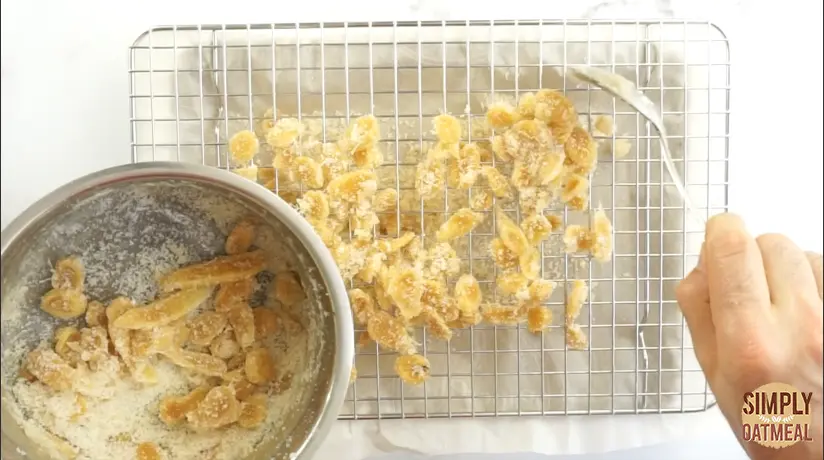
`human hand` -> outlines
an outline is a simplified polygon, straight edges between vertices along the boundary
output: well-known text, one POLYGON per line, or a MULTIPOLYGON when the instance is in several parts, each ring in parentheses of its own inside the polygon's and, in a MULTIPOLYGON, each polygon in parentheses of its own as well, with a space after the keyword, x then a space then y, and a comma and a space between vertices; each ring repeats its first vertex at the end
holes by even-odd
POLYGON ((820 255, 806 254, 783 235, 767 234, 754 239, 747 232, 741 219, 731 214, 723 214, 712 218, 707 224, 705 240, 698 265, 678 286, 676 295, 692 337, 696 355, 722 412, 741 441, 743 395, 767 383, 781 382, 791 385, 803 392, 812 392, 812 442, 802 442, 780 450, 770 449, 751 442, 741 443, 752 459, 822 458, 822 359, 824 336, 822 325, 822 260, 820 255))

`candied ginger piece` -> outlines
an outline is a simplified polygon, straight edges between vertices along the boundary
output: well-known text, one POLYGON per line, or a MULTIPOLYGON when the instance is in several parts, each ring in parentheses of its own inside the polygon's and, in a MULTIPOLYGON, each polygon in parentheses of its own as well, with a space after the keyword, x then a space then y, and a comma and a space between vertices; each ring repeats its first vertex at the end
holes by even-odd
POLYGON ((410 319, 420 314, 422 306, 421 303, 421 297, 423 293, 423 281, 420 272, 413 268, 402 268, 390 271, 386 292, 392 299, 403 317, 410 319))
POLYGON ((82 416, 86 414, 88 409, 87 402, 86 398, 79 393, 75 395, 75 403, 77 407, 77 411, 70 417, 70 421, 77 422, 82 416))
POLYGON ((255 127, 255 133, 259 136, 264 137, 268 131, 273 128, 276 120, 279 116, 279 111, 276 115, 274 108, 269 107, 264 113, 262 119, 259 119, 255 127))
POLYGON ((377 191, 373 198, 373 207, 376 212, 391 212, 397 210, 397 204, 398 194, 396 190, 392 188, 388 188, 377 191))
POLYGON ((566 342, 570 349, 579 350, 585 350, 588 344, 588 340, 580 325, 576 324, 568 324, 566 328, 565 336, 566 342))
POLYGON ((425 307, 430 307, 435 311, 447 322, 456 320, 460 315, 460 311, 457 300, 451 297, 447 293, 446 285, 443 280, 428 279, 424 281, 424 292, 422 296, 422 302, 425 307))
POLYGON ((527 93, 520 96, 517 106, 517 113, 521 119, 533 119, 535 116, 535 111, 537 103, 537 97, 532 93, 527 93))
POLYGON ((231 384, 235 391, 236 397, 240 401, 244 401, 250 398, 257 391, 258 387, 247 380, 245 370, 245 369, 241 367, 245 367, 245 356, 244 360, 237 369, 228 372, 222 377, 223 381, 231 384))
POLYGON ((574 280, 572 284, 572 288, 567 297, 567 300, 565 316, 565 321, 567 325, 574 323, 580 314, 582 307, 586 303, 588 296, 588 288, 586 284, 583 280, 574 280))
POLYGON ((254 182, 257 181, 258 173, 258 166, 252 166, 250 167, 232 168, 231 171, 236 174, 246 179, 254 182))
POLYGON ((356 207, 352 211, 349 217, 350 222, 349 227, 356 239, 367 241, 371 239, 374 232, 374 228, 380 222, 376 214, 371 208, 369 201, 364 200, 356 207))
POLYGON ((422 316, 427 327, 431 335, 437 338, 447 341, 451 340, 452 336, 452 332, 442 315, 430 307, 423 311, 422 316))
POLYGON ((79 356, 74 357, 76 354, 75 349, 80 345, 73 345, 75 344, 79 344, 81 335, 77 328, 70 326, 65 326, 55 330, 54 336, 55 342, 54 351, 62 358, 70 362, 80 360, 79 356))
POLYGON ((590 251, 594 258, 600 262, 608 262, 611 260, 613 243, 612 238, 612 224, 602 209, 598 209, 594 214, 592 228, 590 232, 592 240, 590 251))
POLYGON ((467 314, 462 312, 458 319, 449 323, 449 326, 455 329, 460 329, 478 325, 483 319, 480 309, 472 313, 467 314))
POLYGON ((197 387, 188 394, 181 396, 171 396, 163 398, 160 402, 159 407, 159 418, 168 425, 175 425, 185 420, 187 414, 195 409, 206 396, 209 392, 209 388, 203 387, 197 387))
POLYGON ((456 252, 448 242, 440 242, 429 248, 426 255, 426 259, 429 264, 429 276, 434 277, 438 277, 442 275, 456 275, 460 270, 460 265, 461 261, 456 252))
POLYGON ((228 147, 233 160, 243 163, 250 161, 259 152, 259 142, 257 136, 252 132, 248 130, 243 130, 234 134, 229 141, 228 147))
POLYGON ((540 184, 544 186, 552 186, 561 177, 564 167, 565 157, 562 153, 550 152, 545 155, 541 160, 538 171, 538 176, 540 179, 540 184))
POLYGON ((428 159, 442 161, 449 158, 457 158, 460 148, 460 143, 452 143, 438 142, 428 150, 426 156, 428 159))
POLYGON ((229 359, 235 357, 240 353, 241 349, 240 345, 237 342, 234 337, 234 332, 226 330, 215 338, 210 345, 209 350, 212 355, 221 359, 229 359))
POLYGON ((359 147, 373 147, 379 139, 380 135, 380 126, 378 121, 373 115, 370 114, 359 117, 347 127, 345 134, 345 139, 350 146, 359 147))
POLYGON ((517 325, 523 321, 523 314, 520 308, 513 306, 494 304, 489 304, 482 306, 481 313, 484 321, 493 325, 517 325))
MULTIPOLYGON (((288 177, 290 181, 294 179, 291 169, 293 165, 296 154, 291 148, 287 149, 278 149, 274 154, 272 164, 275 169, 286 172, 286 177, 288 177)), ((277 182, 274 179, 266 183, 266 187, 274 191, 277 182)))
POLYGON ((482 298, 482 293, 477 279, 471 274, 464 274, 459 277, 455 284, 454 291, 454 295, 457 300, 457 305, 460 310, 462 315, 470 315, 479 310, 480 305, 482 298))
POLYGON ((377 246, 380 251, 388 255, 396 253, 409 245, 415 239, 416 235, 411 232, 407 232, 397 238, 381 240, 377 242, 377 246))
POLYGON ((564 149, 566 156, 566 161, 576 166, 576 171, 582 174, 588 174, 595 170, 597 163, 597 146, 587 131, 580 126, 576 126, 571 133, 564 145, 564 149))
POLYGON ((247 278, 238 281, 220 284, 214 299, 215 310, 220 313, 225 313, 229 311, 237 304, 246 304, 252 294, 254 286, 254 278, 247 278))
POLYGON ((267 349, 263 348, 257 348, 250 351, 246 354, 245 367, 244 367, 246 378, 250 383, 258 385, 270 382, 276 377, 275 372, 275 364, 271 355, 267 349))
POLYGON ((256 340, 262 340, 273 336, 278 329, 278 323, 279 323, 277 315, 272 309, 263 307, 253 308, 253 314, 255 329, 255 336, 256 340))
POLYGON ((587 210, 589 205, 589 198, 585 195, 581 195, 583 196, 578 196, 573 198, 566 203, 569 208, 574 210, 583 211, 587 210))
POLYGON ((510 180, 512 184, 516 189, 521 190, 533 185, 533 181, 532 179, 533 173, 528 163, 521 159, 516 159, 513 164, 511 176, 510 180))
POLYGON ((519 115, 511 105, 504 103, 497 103, 489 106, 486 113, 486 119, 489 126, 494 129, 503 129, 511 126, 520 119, 519 115))
POLYGON ((209 429, 216 429, 228 425, 237 421, 240 415, 241 409, 240 402, 236 399, 234 390, 227 386, 218 386, 210 390, 196 408, 185 415, 190 425, 196 429, 204 430, 209 429))
POLYGON ((432 122, 433 126, 433 131, 439 141, 448 144, 456 144, 460 142, 462 131, 460 122, 453 116, 448 114, 441 114, 433 118, 432 122))
POLYGON ((386 254, 375 248, 370 248, 369 253, 361 270, 357 273, 356 278, 365 283, 372 283, 382 267, 384 266, 384 262, 387 258, 386 254))
POLYGON ((71 256, 58 260, 55 264, 51 279, 51 284, 54 289, 71 289, 83 291, 85 278, 85 270, 79 257, 75 256, 71 256))
POLYGON ((324 177, 322 167, 312 158, 305 156, 300 156, 294 160, 293 167, 299 180, 309 188, 318 189, 323 187, 324 183, 324 177))
POLYGON ((590 232, 582 226, 578 225, 568 225, 565 231, 563 239, 565 246, 565 251, 568 253, 574 253, 583 250, 587 250, 591 248, 593 244, 593 241, 590 232))
POLYGON ((369 319, 367 326, 367 330, 371 338, 381 346, 386 349, 394 351, 403 354, 414 354, 417 349, 417 345, 409 334, 403 321, 381 310, 377 310, 369 319))
POLYGON ((566 179, 561 193, 561 197, 564 202, 568 203, 576 198, 586 196, 589 185, 589 180, 584 176, 573 174, 566 179))
POLYGON ((443 161, 436 158, 428 157, 418 164, 415 179, 415 187, 420 197, 425 200, 429 200, 435 198, 443 189, 445 184, 446 174, 445 167, 443 161))
POLYGON ((482 173, 486 178, 491 191, 497 198, 506 198, 511 196, 508 179, 495 168, 491 166, 484 166, 482 169, 482 173))
POLYGON ((520 189, 518 198, 521 211, 524 215, 541 214, 548 207, 552 197, 550 191, 542 188, 532 187, 525 187, 520 189))
POLYGON ((529 294, 530 300, 537 302, 543 302, 549 299, 554 289, 555 285, 552 281, 543 279, 536 279, 529 284, 529 294))
POLYGON ((544 329, 550 325, 552 321, 552 314, 551 310, 544 306, 540 305, 533 305, 527 309, 527 329, 532 333, 539 334, 544 329))
POLYGON ((382 162, 382 157, 379 149, 375 146, 369 147, 359 147, 353 150, 351 154, 353 163, 358 167, 365 168, 373 168, 380 165, 382 162))
POLYGON ((490 244, 490 253, 497 266, 504 270, 511 270, 517 268, 519 264, 519 260, 518 255, 508 248, 501 238, 494 238, 490 244))
POLYGON ((493 205, 493 198, 492 194, 485 190, 480 190, 473 193, 470 203, 470 208, 476 212, 483 211, 487 211, 491 209, 493 205))
POLYGON ((268 414, 268 397, 264 394, 258 394, 250 396, 246 401, 241 403, 241 411, 237 422, 238 426, 249 429, 258 427, 264 422, 268 414))
POLYGON ((632 149, 632 142, 628 139, 622 138, 620 139, 616 139, 612 148, 612 156, 616 159, 620 159, 624 157, 629 154, 632 149))
POLYGON ((55 352, 49 349, 37 349, 27 354, 25 365, 26 370, 32 374, 35 378, 55 391, 62 391, 71 388, 72 380, 74 373, 74 369, 55 352))
POLYGON ((520 227, 501 210, 499 208, 496 212, 496 224, 498 236, 506 247, 515 254, 519 256, 525 253, 530 246, 529 242, 520 227))
POLYGON ((504 132, 502 136, 505 150, 507 155, 515 159, 521 159, 534 161, 540 153, 545 151, 553 145, 553 139, 550 131, 545 124, 535 120, 526 119, 518 122, 510 129, 504 132))
POLYGON ((541 262, 541 256, 540 252, 537 248, 531 247, 519 256, 519 267, 526 278, 530 280, 535 280, 540 276, 541 262))
POLYGON ((84 328, 80 330, 80 339, 75 348, 79 352, 81 360, 92 363, 95 368, 100 361, 109 357, 109 340, 106 328, 100 327, 94 327, 90 328, 84 328))
POLYGON ((330 213, 330 208, 328 198, 324 192, 316 190, 309 190, 302 197, 297 200, 298 207, 302 215, 311 222, 321 222, 327 219, 330 213))
POLYGON ((212 311, 207 311, 190 320, 187 326, 190 333, 190 340, 192 344, 200 346, 208 346, 223 330, 226 326, 228 321, 226 314, 212 311))
POLYGON ((100 301, 90 301, 87 305, 87 309, 85 315, 86 324, 91 327, 98 326, 106 327, 108 323, 108 319, 106 315, 105 307, 100 301))
POLYGON ((184 328, 180 324, 173 326, 163 326, 151 329, 144 329, 131 331, 131 346, 130 350, 133 355, 140 358, 159 353, 164 353, 181 347, 185 342, 185 335, 182 331, 188 331, 188 328, 184 328))
POLYGON ((163 457, 159 448, 157 445, 151 442, 145 442, 139 444, 136 449, 136 460, 162 460, 163 457))
POLYGON ((291 306, 301 302, 307 297, 298 276, 294 271, 283 271, 276 274, 274 284, 274 290, 275 298, 282 304, 286 306, 291 306))
POLYGON ((510 162, 513 158, 512 153, 509 151, 510 147, 507 143, 506 138, 504 134, 500 134, 493 137, 490 144, 490 147, 495 157, 497 157, 499 161, 504 162, 510 162))
POLYGON ((353 315, 358 324, 366 325, 370 316, 375 312, 375 305, 371 296, 361 289, 356 289, 349 290, 349 295, 350 303, 353 315))
POLYGON ((594 119, 593 126, 596 133, 602 136, 611 136, 614 131, 614 121, 612 117, 608 115, 599 115, 594 119))
POLYGON ((45 312, 56 318, 63 319, 70 319, 78 317, 85 313, 87 306, 87 298, 81 291, 74 289, 52 289, 45 294, 41 299, 40 307, 45 312))
POLYGON ((496 284, 498 290, 504 294, 511 295, 516 295, 520 293, 527 293, 529 280, 521 273, 517 272, 511 272, 502 274, 497 277, 496 284))
POLYGON ((399 356, 396 358, 394 368, 396 373, 404 382, 415 385, 423 383, 430 375, 430 364, 427 358, 421 355, 416 354, 399 356))
POLYGON ((332 203, 341 202, 357 203, 370 198, 377 192, 377 176, 373 171, 361 169, 343 174, 331 180, 327 186, 327 192, 332 203))
POLYGON ((247 305, 238 304, 228 312, 227 317, 235 336, 237 343, 244 349, 252 346, 255 340, 255 329, 254 314, 251 308, 247 305))
POLYGON ((176 270, 162 277, 159 282, 161 289, 165 292, 181 289, 188 289, 210 287, 220 284, 238 281, 252 277, 266 268, 266 259, 263 252, 259 250, 233 255, 218 257, 209 261, 190 265, 176 270))
POLYGON ((377 278, 377 282, 375 283, 374 288, 375 299, 379 308, 385 311, 392 311, 395 306, 394 302, 391 297, 386 292, 384 285, 388 284, 388 279, 384 282, 377 278))
POLYGON ((462 208, 454 213, 448 220, 441 225, 436 234, 437 239, 442 242, 452 240, 464 236, 473 230, 478 224, 482 222, 484 218, 483 214, 475 212, 468 208, 462 208))
POLYGON ((536 99, 535 118, 547 123, 556 141, 560 143, 564 143, 578 123, 578 115, 573 103, 559 91, 543 89, 536 94, 536 99))
POLYGON ((114 327, 126 329, 146 329, 166 325, 187 315, 211 296, 212 287, 196 289, 191 289, 177 292, 155 301, 147 305, 130 309, 115 319, 113 323, 114 327))
POLYGON ((272 148, 279 149, 284 149, 294 147, 299 141, 304 132, 305 128, 302 122, 294 118, 280 118, 266 134, 266 141, 272 148))
POLYGON ((535 245, 546 239, 552 231, 552 226, 547 218, 541 214, 534 214, 521 221, 521 227, 526 237, 530 244, 535 245))
POLYGON ((255 225, 249 220, 244 219, 237 223, 227 236, 224 247, 227 254, 234 255, 247 252, 252 245, 255 237, 255 225))
POLYGON ((200 374, 219 377, 227 372, 227 364, 221 359, 208 354, 178 349, 167 350, 163 353, 173 364, 200 374))
POLYGON ((463 146, 460 150, 455 161, 457 177, 457 187, 461 189, 468 189, 475 184, 481 169, 481 159, 479 147, 474 143, 470 143, 463 146))

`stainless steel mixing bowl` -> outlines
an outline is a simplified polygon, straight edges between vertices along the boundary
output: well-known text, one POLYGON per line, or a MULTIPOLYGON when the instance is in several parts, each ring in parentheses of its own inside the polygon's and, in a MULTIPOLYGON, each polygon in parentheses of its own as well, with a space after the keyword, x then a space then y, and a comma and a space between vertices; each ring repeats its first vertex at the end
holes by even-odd
POLYGON ((283 429, 249 455, 247 459, 309 458, 335 421, 347 389, 354 352, 353 326, 345 285, 328 250, 307 223, 293 208, 266 189, 228 171, 194 164, 155 162, 116 167, 92 174, 57 189, 28 209, 2 231, 2 458, 45 458, 44 454, 15 421, 16 403, 12 390, 24 349, 50 337, 57 322, 39 309, 39 298, 49 287, 49 272, 54 261, 67 255, 80 254, 88 272, 98 281, 85 285, 89 297, 105 301, 119 294, 131 294, 144 301, 155 295, 151 287, 135 293, 121 292, 136 286, 150 286, 158 270, 170 268, 183 259, 203 260, 221 253, 226 232, 240 216, 252 214, 261 224, 261 231, 268 235, 277 259, 286 258, 290 251, 312 307, 301 313, 310 333, 305 352, 307 357, 304 374, 292 382, 301 389, 279 419, 283 429), (166 244, 166 253, 157 249, 166 244))

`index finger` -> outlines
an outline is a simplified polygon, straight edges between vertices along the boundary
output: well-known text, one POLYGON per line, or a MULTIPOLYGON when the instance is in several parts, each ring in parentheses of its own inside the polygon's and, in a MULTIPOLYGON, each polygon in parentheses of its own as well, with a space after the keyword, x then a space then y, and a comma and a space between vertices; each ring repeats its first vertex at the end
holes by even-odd
POLYGON ((754 238, 747 231, 742 220, 733 214, 722 214, 711 218, 707 225, 706 236, 706 266, 713 320, 717 328, 727 331, 735 329, 747 329, 742 327, 765 315, 771 308, 769 290, 760 249, 754 238))

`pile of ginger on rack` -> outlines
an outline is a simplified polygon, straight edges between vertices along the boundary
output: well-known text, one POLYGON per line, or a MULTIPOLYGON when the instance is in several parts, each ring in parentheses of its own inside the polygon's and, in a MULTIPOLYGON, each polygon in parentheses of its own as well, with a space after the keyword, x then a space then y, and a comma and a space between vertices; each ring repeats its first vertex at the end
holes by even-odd
MULTIPOLYGON (((357 340, 359 348, 373 340, 385 349, 397 352, 396 371, 407 383, 419 383, 428 376, 429 364, 410 332, 412 326, 426 326, 430 336, 449 341, 454 330, 484 323, 495 325, 525 324, 530 332, 540 334, 554 319, 546 304, 556 283, 542 278, 542 243, 554 232, 562 232, 567 253, 587 253, 601 263, 612 259, 612 224, 600 208, 591 213, 590 226, 564 225, 561 216, 544 212, 550 207, 565 206, 572 211, 590 211, 590 177, 598 165, 597 144, 580 122, 575 106, 560 91, 544 90, 521 96, 515 106, 505 103, 490 104, 484 120, 468 122, 444 113, 431 120, 435 142, 420 150, 415 172, 405 169, 390 187, 382 187, 379 121, 372 114, 355 118, 333 142, 327 132, 322 140, 306 121, 278 116, 270 109, 254 131, 238 131, 228 143, 238 173, 264 184, 298 209, 331 251, 344 279, 352 286, 349 293, 355 324, 366 328, 357 340), (484 288, 455 250, 459 242, 487 220, 495 235, 486 248, 472 248, 476 258, 480 250, 494 262, 494 282, 484 288), (259 153, 262 139, 271 151, 273 168, 247 167, 259 153), (449 200, 448 213, 443 213, 444 196, 452 190, 466 190, 463 201, 449 200), (404 182, 414 183, 414 188, 396 186, 404 182)), ((574 280, 566 296, 565 326, 567 343, 573 349, 586 349, 587 338, 576 320, 589 295, 585 281, 574 280)), ((604 116, 595 126, 612 124, 604 116)))

